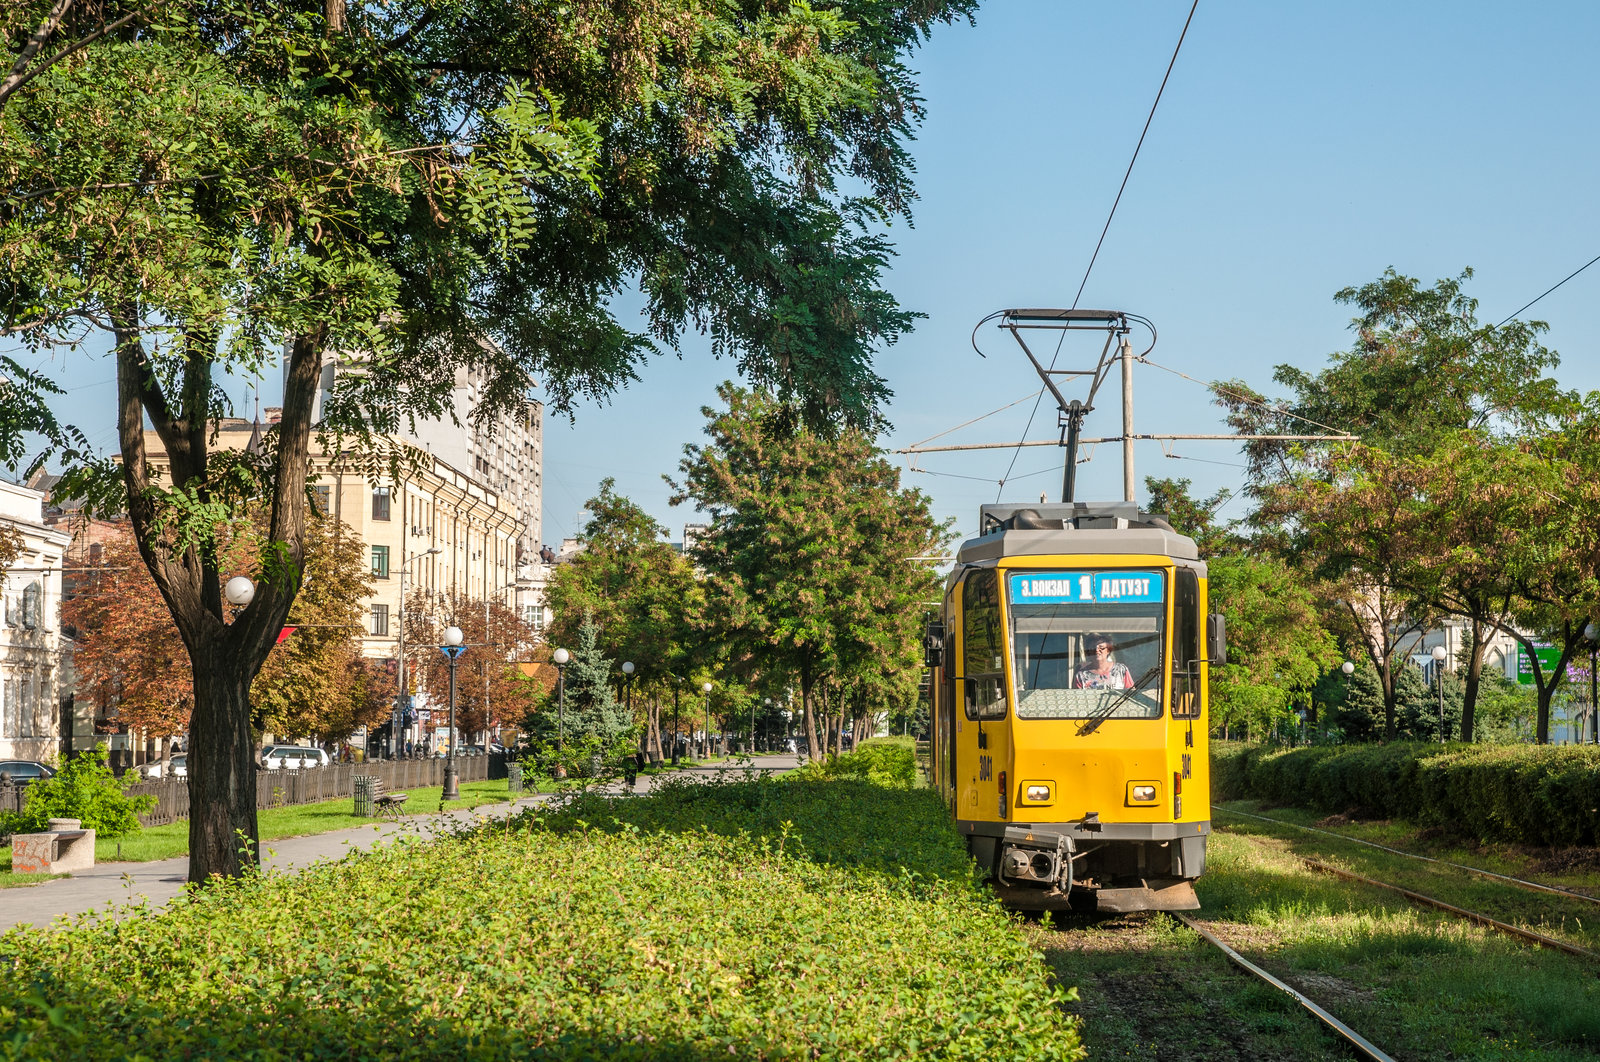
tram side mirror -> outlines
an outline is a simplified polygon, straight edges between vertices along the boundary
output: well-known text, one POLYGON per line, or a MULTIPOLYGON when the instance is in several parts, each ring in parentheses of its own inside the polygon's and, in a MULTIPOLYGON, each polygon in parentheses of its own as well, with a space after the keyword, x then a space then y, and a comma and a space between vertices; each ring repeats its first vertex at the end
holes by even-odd
POLYGON ((1207 655, 1209 664, 1214 666, 1227 664, 1226 643, 1226 626, 1224 614, 1213 613, 1207 616, 1207 655))
POLYGON ((942 666, 942 654, 944 634, 943 624, 939 622, 931 622, 927 627, 923 642, 925 666, 935 668, 942 666))

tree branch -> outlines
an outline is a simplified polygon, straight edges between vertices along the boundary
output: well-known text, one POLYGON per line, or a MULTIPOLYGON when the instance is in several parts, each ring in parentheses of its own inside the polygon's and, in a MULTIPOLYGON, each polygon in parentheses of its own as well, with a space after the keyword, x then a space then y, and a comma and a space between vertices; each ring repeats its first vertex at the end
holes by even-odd
MULTIPOLYGON (((3 108, 8 97, 51 66, 103 36, 142 16, 146 9, 141 7, 108 24, 104 24, 81 39, 62 49, 46 60, 25 73, 21 73, 18 68, 25 62, 25 58, 19 58, 18 63, 4 82, 0 82, 0 108, 3 108)), ((61 0, 60 6, 63 13, 70 0, 61 0)))

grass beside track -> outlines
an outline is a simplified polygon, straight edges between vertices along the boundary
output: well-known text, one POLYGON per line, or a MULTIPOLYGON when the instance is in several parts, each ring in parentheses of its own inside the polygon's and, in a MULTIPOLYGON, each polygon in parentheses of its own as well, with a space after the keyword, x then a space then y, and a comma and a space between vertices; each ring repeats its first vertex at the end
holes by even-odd
POLYGON ((731 1059, 901 1058, 1078 1060, 1083 1057, 1060 992, 1014 922, 979 885, 934 793, 863 781, 753 778, 672 780, 651 796, 620 799, 589 794, 434 842, 407 840, 288 876, 272 875, 203 891, 190 904, 51 930, 15 929, 0 938, 0 1056, 17 1058, 234 1057, 377 1059, 731 1059))
MULTIPOLYGON (((1515 941, 1370 887, 1344 882, 1307 869, 1283 839, 1226 832, 1213 835, 1207 871, 1197 887, 1204 908, 1196 914, 1237 950, 1295 986, 1398 1059, 1416 1060, 1495 1060, 1513 1057, 1540 1062, 1591 1060, 1600 1054, 1600 980, 1594 963, 1515 941)), ((1033 930, 1059 977, 1081 986, 1086 1042, 1096 1057, 1200 1057, 1219 1059, 1348 1057, 1285 997, 1223 968, 1223 957, 1188 929, 1161 917, 1141 918, 1131 935, 1112 932, 1115 923, 1087 920, 1067 933, 1033 930), (1139 1007, 1123 1005, 1131 994, 1144 1001, 1139 1007)), ((1537 903, 1537 894, 1516 893, 1537 903)))

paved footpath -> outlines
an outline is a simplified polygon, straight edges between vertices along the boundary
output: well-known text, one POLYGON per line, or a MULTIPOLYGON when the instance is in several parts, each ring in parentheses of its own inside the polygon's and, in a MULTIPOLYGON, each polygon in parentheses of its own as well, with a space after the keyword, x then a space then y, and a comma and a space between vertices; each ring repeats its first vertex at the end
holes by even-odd
MULTIPOLYGON (((158 907, 181 895, 187 879, 188 856, 158 861, 98 863, 91 869, 34 886, 0 889, 0 932, 16 925, 46 926, 59 917, 107 908, 144 903, 158 907)), ((513 812, 551 799, 547 795, 522 798, 516 802, 484 805, 475 809, 408 816, 397 822, 366 822, 348 829, 263 842, 264 865, 269 872, 292 872, 322 861, 339 861, 352 851, 370 849, 401 832, 436 833, 479 818, 503 818, 513 812)), ((797 766, 796 756, 756 756, 752 765, 763 771, 785 771, 797 766)), ((727 773, 740 774, 745 764, 687 768, 680 773, 704 777, 727 773)), ((632 792, 642 794, 672 774, 642 776, 632 792)), ((627 788, 618 784, 605 790, 620 795, 627 788)))

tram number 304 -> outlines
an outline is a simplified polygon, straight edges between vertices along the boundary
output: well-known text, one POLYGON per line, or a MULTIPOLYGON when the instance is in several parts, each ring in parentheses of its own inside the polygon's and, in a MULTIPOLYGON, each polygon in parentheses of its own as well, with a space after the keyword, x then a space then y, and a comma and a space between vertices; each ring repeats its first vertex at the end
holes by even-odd
POLYGON ((978 757, 979 781, 987 781, 992 779, 993 775, 993 763, 992 756, 986 755, 981 755, 978 757))

